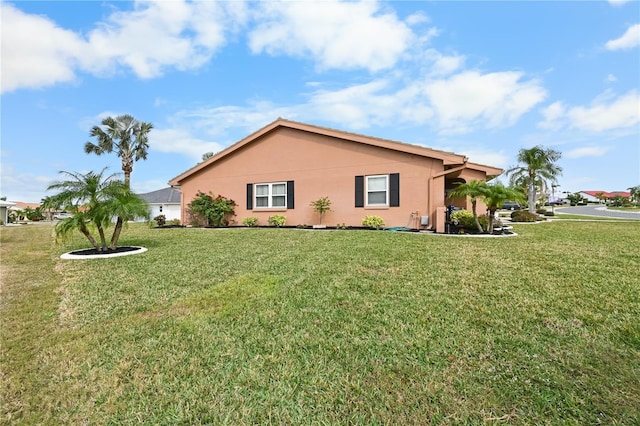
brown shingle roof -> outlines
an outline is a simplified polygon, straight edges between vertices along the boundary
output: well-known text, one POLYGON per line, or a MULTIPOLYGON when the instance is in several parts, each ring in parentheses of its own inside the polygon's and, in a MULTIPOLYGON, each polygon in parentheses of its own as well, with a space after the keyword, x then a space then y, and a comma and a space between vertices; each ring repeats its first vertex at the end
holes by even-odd
MULTIPOLYGON (((279 128, 284 127, 323 135, 344 140, 417 155, 442 160, 445 166, 458 166, 467 163, 467 157, 455 153, 428 148, 421 146, 339 130, 285 119, 280 118, 254 132, 205 161, 198 164, 170 180, 169 184, 175 186, 191 175, 209 166, 224 157, 267 134, 279 128)), ((468 163, 468 167, 485 171, 489 175, 498 175, 502 173, 502 169, 472 163, 468 163)))

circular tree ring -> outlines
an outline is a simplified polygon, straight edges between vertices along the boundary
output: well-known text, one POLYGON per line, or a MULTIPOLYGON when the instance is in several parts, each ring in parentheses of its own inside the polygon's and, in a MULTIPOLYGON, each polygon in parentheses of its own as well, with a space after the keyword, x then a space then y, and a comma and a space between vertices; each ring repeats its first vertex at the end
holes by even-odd
POLYGON ((92 259, 105 258, 118 257, 138 254, 146 252, 148 248, 135 246, 123 246, 121 247, 117 247, 116 250, 109 250, 103 253, 98 253, 94 248, 88 249, 77 250, 65 253, 60 256, 61 259, 69 260, 74 259, 92 259))

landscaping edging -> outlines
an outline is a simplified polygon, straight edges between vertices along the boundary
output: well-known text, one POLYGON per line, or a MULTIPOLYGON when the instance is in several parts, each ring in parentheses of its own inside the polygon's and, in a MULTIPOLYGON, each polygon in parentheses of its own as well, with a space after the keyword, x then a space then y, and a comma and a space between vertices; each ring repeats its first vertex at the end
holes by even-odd
POLYGON ((91 254, 82 254, 82 252, 93 251, 93 249, 77 250, 70 252, 65 253, 60 256, 61 259, 70 260, 89 259, 108 258, 125 256, 138 254, 146 252, 147 248, 143 247, 133 246, 129 246, 127 247, 119 247, 119 249, 130 248, 130 250, 109 253, 91 254))

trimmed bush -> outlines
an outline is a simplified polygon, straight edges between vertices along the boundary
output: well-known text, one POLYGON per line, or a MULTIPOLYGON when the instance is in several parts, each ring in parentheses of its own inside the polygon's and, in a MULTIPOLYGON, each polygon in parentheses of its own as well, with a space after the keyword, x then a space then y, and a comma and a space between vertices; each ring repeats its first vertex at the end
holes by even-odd
POLYGON ((542 214, 545 216, 551 217, 556 215, 555 214, 553 211, 546 211, 542 214))
POLYGON ((375 229, 379 229, 384 227, 385 223, 383 219, 379 216, 374 215, 370 215, 363 218, 361 222, 363 226, 375 229))
POLYGON ((247 217, 243 219, 242 219, 241 223, 245 226, 250 227, 255 227, 258 225, 259 219, 256 217, 247 217))
POLYGON ((539 220, 544 220, 544 218, 541 218, 538 214, 529 212, 525 210, 516 211, 512 212, 511 216, 512 222, 535 222, 539 220))
MULTIPOLYGON (((452 212, 450 218, 451 222, 465 229, 472 231, 477 231, 477 226, 474 219, 472 212, 467 210, 457 210, 452 212)), ((488 217, 485 215, 479 215, 478 218, 480 224, 485 231, 488 227, 488 217)))
POLYGON ((268 218, 268 221, 269 225, 277 227, 281 227, 285 225, 286 223, 286 217, 283 215, 273 215, 268 218))

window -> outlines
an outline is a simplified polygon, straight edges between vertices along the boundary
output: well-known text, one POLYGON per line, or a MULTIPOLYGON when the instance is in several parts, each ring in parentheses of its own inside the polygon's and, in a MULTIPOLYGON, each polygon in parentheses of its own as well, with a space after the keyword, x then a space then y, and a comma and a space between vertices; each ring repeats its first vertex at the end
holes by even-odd
POLYGON ((279 182, 277 183, 273 183, 255 184, 255 208, 287 208, 287 182, 279 182))
POLYGON ((392 173, 383 175, 355 176, 355 207, 400 207, 400 177, 399 173, 392 173))
POLYGON ((373 176, 366 176, 366 206, 388 206, 388 175, 375 175, 373 176))

